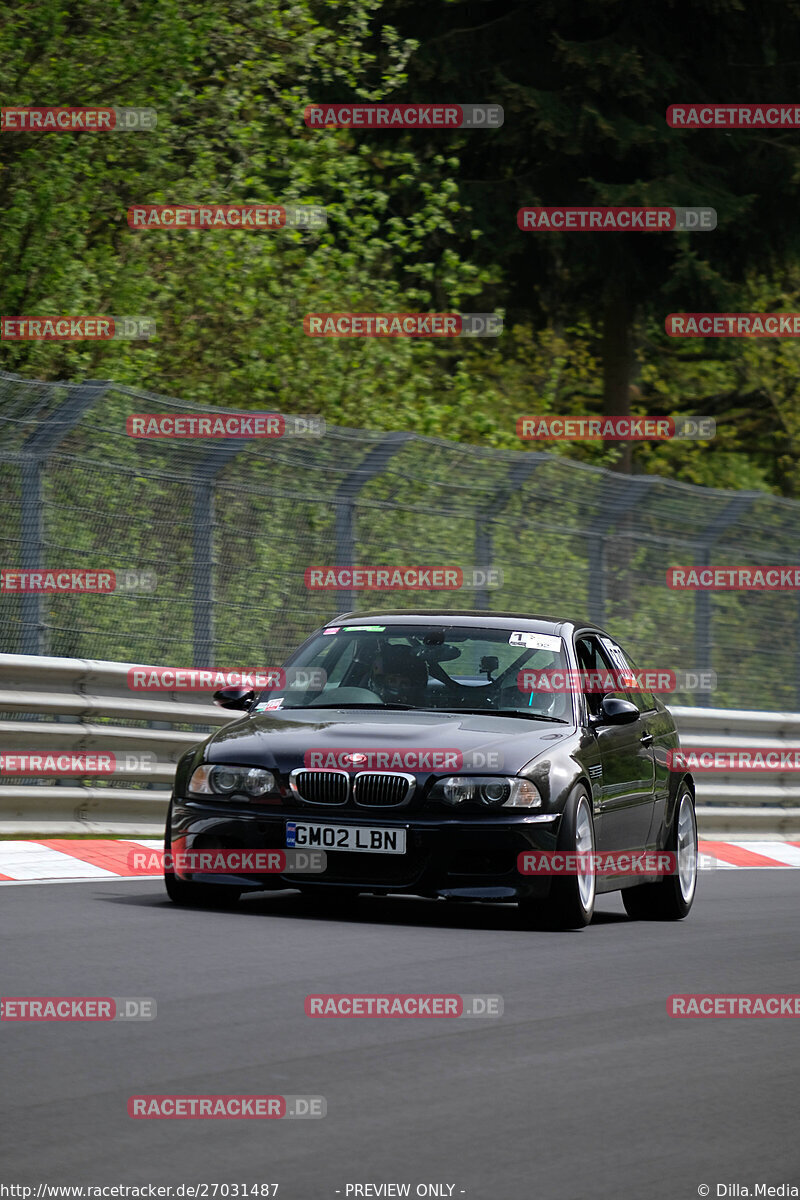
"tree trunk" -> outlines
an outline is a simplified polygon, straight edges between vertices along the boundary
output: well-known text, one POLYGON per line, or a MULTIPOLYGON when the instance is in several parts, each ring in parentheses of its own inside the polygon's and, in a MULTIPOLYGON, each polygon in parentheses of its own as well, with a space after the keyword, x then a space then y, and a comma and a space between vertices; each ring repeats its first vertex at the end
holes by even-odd
MULTIPOLYGON (((632 335, 633 307, 623 290, 612 285, 606 292, 603 319, 603 411, 605 416, 629 416, 631 411, 632 335)), ((619 516, 607 542, 606 565, 606 592, 609 604, 608 618, 629 618, 631 606, 631 515, 624 511, 619 516)), ((613 468, 616 472, 630 475, 632 471, 632 442, 611 443, 622 451, 613 468)))
MULTIPOLYGON (((609 289, 605 298, 603 318, 602 354, 603 362, 603 412, 605 416, 630 416, 630 382, 632 366, 632 334, 633 306, 623 290, 609 289)), ((622 473, 630 474, 632 470, 631 442, 611 443, 623 451, 613 469, 622 473)))

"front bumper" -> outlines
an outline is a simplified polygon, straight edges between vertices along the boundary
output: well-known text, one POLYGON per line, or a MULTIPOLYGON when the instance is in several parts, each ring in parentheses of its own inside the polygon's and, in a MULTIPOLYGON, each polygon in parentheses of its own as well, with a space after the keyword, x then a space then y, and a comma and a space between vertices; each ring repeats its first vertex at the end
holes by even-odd
POLYGON ((380 894, 391 893, 483 899, 510 900, 526 897, 545 898, 550 891, 550 876, 521 876, 517 869, 517 857, 522 851, 555 849, 561 814, 518 813, 486 818, 457 818, 444 814, 395 816, 388 820, 385 813, 311 811, 307 808, 244 810, 177 799, 172 802, 169 835, 173 851, 228 849, 251 850, 280 850, 286 847, 286 822, 291 820, 369 827, 387 826, 406 829, 406 853, 399 855, 328 850, 326 871, 321 874, 216 875, 179 873, 181 878, 193 881, 233 885, 255 890, 332 886, 380 894))

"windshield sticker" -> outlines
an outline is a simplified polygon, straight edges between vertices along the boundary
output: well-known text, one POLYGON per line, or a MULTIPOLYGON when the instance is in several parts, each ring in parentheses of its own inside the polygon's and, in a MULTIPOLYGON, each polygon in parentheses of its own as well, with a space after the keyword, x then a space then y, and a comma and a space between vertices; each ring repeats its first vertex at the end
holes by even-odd
POLYGON ((335 634, 340 632, 341 627, 329 627, 322 631, 323 635, 328 635, 335 634))
POLYGON ((522 632, 512 632, 509 638, 509 645, 534 649, 545 650, 557 653, 561 647, 561 639, 558 637, 530 632, 520 631, 522 632))
POLYGON ((280 709, 283 706, 284 700, 283 698, 273 698, 265 702, 260 703, 255 707, 255 711, 257 712, 280 709))
POLYGON ((386 627, 378 625, 367 625, 369 626, 345 627, 343 628, 343 632, 351 633, 356 632, 385 632, 386 627))

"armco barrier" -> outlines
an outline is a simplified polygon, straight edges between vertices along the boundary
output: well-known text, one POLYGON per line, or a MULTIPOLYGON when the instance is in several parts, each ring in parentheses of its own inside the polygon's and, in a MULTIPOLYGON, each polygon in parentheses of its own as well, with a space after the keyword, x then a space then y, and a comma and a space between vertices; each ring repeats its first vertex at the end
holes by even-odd
MULTIPOLYGON (((731 835, 741 837, 800 836, 800 774, 776 771, 757 771, 746 773, 705 772, 695 774, 698 824, 701 834, 708 838, 731 835)), ((703 748, 765 750, 800 748, 800 713, 714 709, 671 706, 684 750, 703 748)))
POLYGON ((0 747, 4 752, 40 750, 111 751, 124 758, 125 752, 155 754, 155 762, 132 768, 121 767, 114 775, 87 786, 71 776, 39 782, 18 781, 7 775, 0 784, 0 834, 54 834, 73 833, 159 836, 162 830, 176 764, 181 755, 215 728, 241 715, 215 706, 207 694, 184 692, 136 693, 127 688, 127 672, 135 664, 0 653, 0 747), (135 787, 120 787, 120 783, 139 784, 135 787))
MULTIPOLYGON (((156 761, 147 767, 120 767, 114 776, 86 785, 70 776, 42 783, 15 780, 7 775, 0 784, 0 834, 15 835, 80 833, 157 836, 162 832, 172 777, 179 757, 215 728, 240 716, 214 705, 207 694, 183 692, 135 693, 127 688, 127 671, 134 664, 0 653, 0 748, 4 753, 39 750, 114 751, 123 759, 125 752, 153 754, 156 761)), ((763 837, 800 834, 800 782, 787 773, 762 772, 745 775, 697 775, 698 818, 701 834, 708 838, 727 835, 763 837)), ((684 749, 704 747, 778 749, 800 746, 800 713, 753 712, 673 707, 684 749)))

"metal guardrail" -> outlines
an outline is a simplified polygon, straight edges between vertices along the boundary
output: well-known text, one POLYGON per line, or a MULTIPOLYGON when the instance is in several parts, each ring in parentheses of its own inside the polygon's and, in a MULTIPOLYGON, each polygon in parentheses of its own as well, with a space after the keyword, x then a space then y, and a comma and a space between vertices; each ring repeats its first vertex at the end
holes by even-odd
POLYGON ((65 775, 46 782, 14 780, 7 774, 0 786, 0 834, 76 834, 159 835, 162 831, 177 759, 190 747, 203 740, 214 727, 230 722, 236 715, 209 702, 208 695, 184 692, 132 693, 127 686, 128 669, 139 664, 0 653, 0 747, 5 754, 17 751, 50 751, 115 752, 121 761, 115 773, 87 784, 65 775), (154 760, 128 766, 131 758, 154 754, 154 760))
MULTIPOLYGON (((795 773, 776 770, 745 773, 705 772, 695 773, 698 824, 701 835, 709 838, 731 836, 743 837, 800 836, 800 780, 795 773)), ((753 751, 800 749, 800 713, 716 709, 670 706, 677 725, 683 750, 715 748, 720 750, 747 749, 753 751)))
MULTIPOLYGON (((205 738, 212 729, 239 717, 210 703, 206 695, 186 692, 130 693, 126 673, 135 664, 0 653, 0 752, 49 751, 115 752, 121 761, 114 774, 87 785, 65 775, 48 782, 14 780, 6 775, 0 783, 0 834, 15 835, 80 833, 157 837, 162 831, 176 763, 185 750, 205 738), (144 754, 154 757, 150 763, 128 765, 125 760, 144 754)), ((744 775, 697 774, 698 825, 702 836, 770 837, 800 834, 800 784, 791 773, 775 771, 744 775)), ((800 747, 800 713, 727 710, 674 707, 673 711, 685 750, 710 747, 761 750, 800 747)))

